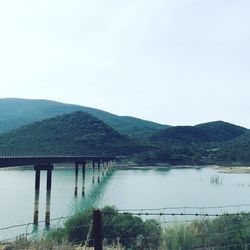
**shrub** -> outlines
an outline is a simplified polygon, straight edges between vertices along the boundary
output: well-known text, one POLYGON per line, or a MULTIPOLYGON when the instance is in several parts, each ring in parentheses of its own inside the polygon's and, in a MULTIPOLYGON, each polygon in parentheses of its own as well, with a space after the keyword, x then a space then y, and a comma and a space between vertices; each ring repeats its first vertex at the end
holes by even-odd
MULTIPOLYGON (((144 221, 139 217, 128 213, 124 214, 119 214, 115 207, 105 206, 102 211, 103 237, 105 244, 110 245, 114 244, 114 242, 121 244, 127 248, 132 249, 158 249, 161 243, 161 238, 162 230, 159 222, 151 219, 144 221)), ((71 218, 65 223, 64 228, 58 230, 54 230, 48 235, 48 239, 53 240, 59 242, 65 240, 67 240, 72 243, 84 243, 87 239, 88 233, 92 232, 91 231, 91 224, 93 211, 87 211, 76 215, 71 218)), ((91 240, 87 243, 91 246, 94 244, 91 240)))
POLYGON ((226 248, 232 250, 245 249, 249 246, 250 242, 250 236, 249 232, 250 222, 250 214, 244 213, 236 214, 224 215, 212 220, 203 220, 195 221, 185 224, 171 225, 167 228, 165 230, 163 234, 163 238, 165 249, 191 249, 195 248, 204 249, 224 249, 226 248))

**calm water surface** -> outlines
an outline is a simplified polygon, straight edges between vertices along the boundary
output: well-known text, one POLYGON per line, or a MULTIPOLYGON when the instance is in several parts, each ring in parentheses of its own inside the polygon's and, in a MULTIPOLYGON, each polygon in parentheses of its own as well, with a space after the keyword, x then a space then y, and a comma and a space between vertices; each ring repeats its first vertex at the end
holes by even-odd
MULTIPOLYGON (((74 168, 55 168, 53 175, 51 206, 51 218, 56 218, 72 214, 87 207, 96 206, 102 207, 106 205, 114 205, 120 209, 145 209, 175 207, 201 207, 222 206, 238 204, 250 204, 250 174, 234 174, 218 173, 217 170, 211 168, 193 169, 174 169, 170 170, 158 169, 137 170, 133 169, 129 170, 115 170, 108 176, 102 178, 101 184, 96 183, 92 184, 92 168, 86 170, 86 194, 84 198, 81 195, 82 180, 80 175, 78 184, 79 192, 78 196, 74 198, 74 168), (210 183, 213 176, 219 176, 221 184, 210 183)), ((1 169, 0 172, 0 228, 25 223, 33 222, 34 202, 34 170, 1 169)), ((45 213, 46 185, 46 175, 42 171, 40 191, 39 220, 43 222, 45 213)), ((0 239, 6 239, 15 232, 19 232, 25 228, 14 231, 12 229, 0 231, 0 239)), ((241 207, 231 208, 232 207, 218 211, 227 212, 243 209, 241 207)), ((250 210, 246 205, 245 210, 250 210)), ((208 212, 203 209, 202 212, 208 212)))

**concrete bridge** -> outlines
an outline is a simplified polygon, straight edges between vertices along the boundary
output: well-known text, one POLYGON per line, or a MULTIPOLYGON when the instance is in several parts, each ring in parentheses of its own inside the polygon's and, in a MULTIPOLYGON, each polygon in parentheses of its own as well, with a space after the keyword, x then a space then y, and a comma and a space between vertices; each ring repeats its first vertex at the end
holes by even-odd
POLYGON ((71 164, 75 167, 75 188, 74 193, 77 197, 78 189, 78 176, 79 166, 82 165, 82 196, 86 195, 85 194, 85 174, 86 164, 88 163, 92 164, 93 172, 92 182, 94 183, 96 178, 95 175, 96 165, 98 170, 97 178, 97 182, 100 183, 100 174, 104 175, 105 173, 107 174, 117 157, 113 156, 64 156, 57 155, 53 156, 0 156, 0 168, 13 167, 21 167, 30 166, 34 169, 35 173, 35 190, 34 213, 33 221, 34 225, 38 225, 39 206, 40 184, 40 171, 47 171, 46 196, 46 205, 45 222, 46 226, 50 226, 50 210, 51 196, 52 176, 52 172, 54 168, 54 164, 64 163, 71 164))

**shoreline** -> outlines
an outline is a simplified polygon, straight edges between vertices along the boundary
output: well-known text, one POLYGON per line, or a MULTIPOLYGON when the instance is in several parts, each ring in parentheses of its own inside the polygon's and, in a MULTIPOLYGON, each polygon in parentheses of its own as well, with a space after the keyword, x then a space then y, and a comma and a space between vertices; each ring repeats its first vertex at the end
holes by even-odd
MULTIPOLYGON (((146 164, 126 163, 120 163, 115 166, 116 169, 123 170, 151 170, 156 169, 161 170, 182 169, 197 169, 197 170, 205 168, 211 168, 216 170, 220 173, 250 173, 250 166, 247 164, 225 164, 221 165, 217 164, 211 165, 180 165, 158 164, 146 164)), ((22 166, 19 166, 15 167, 8 167, 0 168, 0 171, 24 171, 33 170, 34 166, 28 166, 20 167, 22 166)), ((55 164, 55 169, 58 170, 70 169, 74 170, 74 165, 62 164, 59 165, 55 164)), ((93 168, 90 164, 85 167, 89 168, 93 168)))

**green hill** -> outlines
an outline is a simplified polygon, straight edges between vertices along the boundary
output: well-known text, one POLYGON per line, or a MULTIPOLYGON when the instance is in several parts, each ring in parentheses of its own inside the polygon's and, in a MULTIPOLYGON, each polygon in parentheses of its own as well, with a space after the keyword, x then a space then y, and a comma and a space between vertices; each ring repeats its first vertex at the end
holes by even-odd
POLYGON ((28 152, 34 155, 41 155, 45 154, 49 155, 53 154, 72 155, 101 155, 105 154, 126 155, 133 153, 142 151, 144 148, 138 143, 128 137, 121 134, 97 118, 87 113, 79 112, 75 112, 73 113, 59 116, 34 123, 0 135, 0 152, 28 152))
POLYGON ((220 142, 227 141, 235 138, 241 135, 246 133, 248 130, 245 128, 228 123, 221 121, 215 121, 217 122, 212 122, 201 124, 194 126, 179 126, 167 128, 155 133, 154 135, 150 137, 150 141, 162 144, 166 143, 179 144, 185 144, 183 145, 190 144, 203 143, 220 142))
POLYGON ((127 116, 119 116, 100 110, 82 106, 62 103, 53 101, 45 100, 36 100, 22 99, 8 98, 6 99, 0 99, 0 133, 4 132, 38 121, 64 114, 68 114, 73 112, 78 111, 86 112, 98 118, 103 121, 114 129, 118 131, 122 134, 131 136, 137 138, 141 139, 148 135, 149 135, 168 126, 148 121, 127 116))
POLYGON ((245 162, 250 163, 250 132, 248 132, 232 140, 226 142, 220 145, 220 148, 216 154, 217 159, 222 161, 235 162, 245 162))
POLYGON ((216 121, 197 125, 195 126, 179 126, 167 128, 155 133, 154 135, 150 137, 148 141, 158 146, 158 149, 154 151, 151 155, 147 154, 142 155, 141 161, 164 162, 175 165, 188 164, 188 165, 201 164, 206 164, 231 163, 237 161, 247 162, 248 158, 250 163, 250 137, 250 131, 245 128, 221 121, 216 121))
POLYGON ((217 142, 221 142, 231 140, 240 136, 248 132, 249 130, 243 127, 232 124, 222 121, 213 121, 215 122, 211 122, 200 124, 194 127, 201 129, 207 135, 207 139, 208 141, 217 142))

